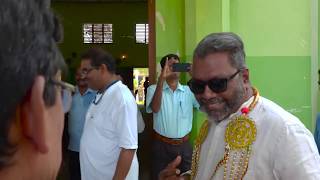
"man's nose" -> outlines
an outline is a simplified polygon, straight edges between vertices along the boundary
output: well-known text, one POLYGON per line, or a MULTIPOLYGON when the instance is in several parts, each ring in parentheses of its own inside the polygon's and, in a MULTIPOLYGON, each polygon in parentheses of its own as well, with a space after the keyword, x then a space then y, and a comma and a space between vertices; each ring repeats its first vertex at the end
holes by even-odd
POLYGON ((210 99, 216 97, 217 97, 217 93, 213 92, 209 87, 208 85, 205 85, 204 92, 202 93, 202 97, 206 99, 210 99))

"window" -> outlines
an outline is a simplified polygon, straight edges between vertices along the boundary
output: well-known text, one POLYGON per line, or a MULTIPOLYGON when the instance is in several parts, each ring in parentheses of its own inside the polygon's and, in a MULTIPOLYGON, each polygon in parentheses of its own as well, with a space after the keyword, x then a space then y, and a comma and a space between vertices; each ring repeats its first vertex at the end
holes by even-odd
POLYGON ((83 24, 83 39, 84 43, 113 43, 112 34, 112 24, 83 24))
POLYGON ((148 33, 149 35, 148 28, 148 24, 136 24, 136 43, 139 43, 148 44, 148 33))

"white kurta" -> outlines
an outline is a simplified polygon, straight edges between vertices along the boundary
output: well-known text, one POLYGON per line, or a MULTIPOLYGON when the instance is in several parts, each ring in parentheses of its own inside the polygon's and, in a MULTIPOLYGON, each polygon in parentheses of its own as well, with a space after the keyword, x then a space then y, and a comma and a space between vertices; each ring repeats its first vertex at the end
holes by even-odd
MULTIPOLYGON (((256 140, 253 144, 247 172, 243 179, 247 180, 276 180, 280 179, 285 180, 320 180, 320 158, 312 134, 297 118, 266 98, 260 97, 256 107, 249 113, 249 117, 256 122, 257 133, 256 140)), ((219 123, 211 122, 208 135, 202 146, 201 151, 198 172, 196 176, 196 180, 209 180, 218 162, 223 158, 225 143, 224 137, 227 124, 237 116, 241 114, 240 109, 249 106, 253 99, 252 98, 245 102, 239 110, 239 111, 231 115, 228 119, 224 120, 219 123)), ((222 165, 212 179, 222 180, 224 175, 224 169, 222 165)))
MULTIPOLYGON (((135 100, 127 86, 123 85, 121 81, 119 81, 107 89, 98 105, 91 104, 88 110, 80 146, 80 155, 81 175, 83 180, 103 180, 112 179, 115 171, 121 148, 128 149, 137 149, 138 145, 137 136, 137 107, 135 100)), ((136 154, 131 164, 131 167, 126 179, 129 180, 138 180, 138 163, 136 154)))

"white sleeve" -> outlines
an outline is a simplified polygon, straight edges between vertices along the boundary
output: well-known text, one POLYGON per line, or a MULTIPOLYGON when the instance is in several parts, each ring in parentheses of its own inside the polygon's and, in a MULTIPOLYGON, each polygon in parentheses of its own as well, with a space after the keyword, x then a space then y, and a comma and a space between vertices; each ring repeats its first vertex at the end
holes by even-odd
POLYGON ((138 144, 137 119, 137 106, 135 102, 131 102, 131 100, 129 100, 122 104, 118 107, 117 106, 117 111, 116 116, 117 114, 117 118, 115 129, 116 127, 116 132, 118 132, 119 146, 125 149, 136 149, 138 148, 138 144))
POLYGON ((284 127, 282 133, 278 138, 274 153, 274 168, 273 173, 277 179, 304 180, 320 180, 320 158, 312 134, 306 128, 301 125, 297 124, 292 124, 284 127))

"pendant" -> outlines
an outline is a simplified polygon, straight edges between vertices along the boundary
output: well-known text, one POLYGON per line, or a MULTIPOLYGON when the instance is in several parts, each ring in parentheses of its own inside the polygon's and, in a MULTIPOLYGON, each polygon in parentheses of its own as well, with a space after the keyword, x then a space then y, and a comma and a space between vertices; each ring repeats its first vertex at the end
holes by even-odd
POLYGON ((225 137, 226 142, 229 146, 231 150, 237 150, 248 147, 249 146, 254 142, 256 138, 257 130, 254 121, 251 120, 248 116, 242 115, 241 115, 229 123, 226 130, 225 137))

